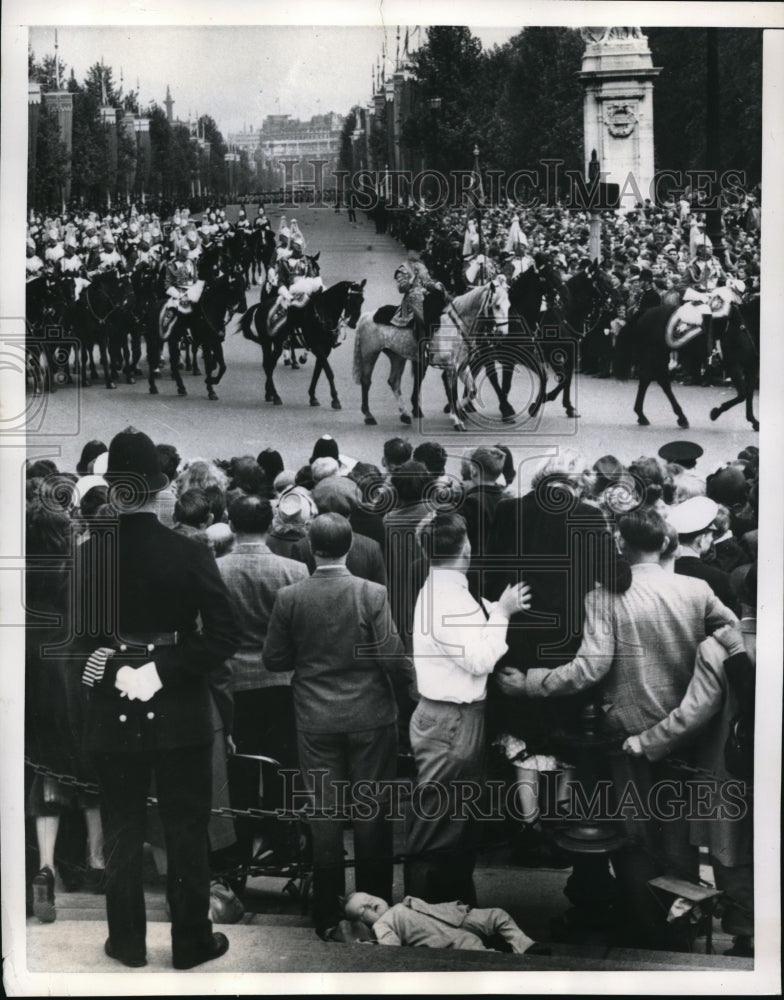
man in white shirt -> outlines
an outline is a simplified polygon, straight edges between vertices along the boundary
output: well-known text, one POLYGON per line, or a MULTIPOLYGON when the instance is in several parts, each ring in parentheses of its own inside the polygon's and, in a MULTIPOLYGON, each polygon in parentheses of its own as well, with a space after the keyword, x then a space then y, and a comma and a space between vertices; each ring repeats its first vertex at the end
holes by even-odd
POLYGON ((405 893, 435 903, 459 900, 471 906, 477 905, 473 882, 475 825, 471 815, 478 807, 484 769, 486 680, 507 648, 506 632, 510 615, 530 607, 530 590, 523 582, 507 588, 495 605, 481 606, 469 592, 466 574, 472 553, 464 519, 455 513, 438 514, 423 532, 423 545, 430 558, 430 572, 416 602, 413 629, 413 654, 420 700, 410 722, 410 738, 417 769, 417 785, 413 792, 407 827, 405 893))

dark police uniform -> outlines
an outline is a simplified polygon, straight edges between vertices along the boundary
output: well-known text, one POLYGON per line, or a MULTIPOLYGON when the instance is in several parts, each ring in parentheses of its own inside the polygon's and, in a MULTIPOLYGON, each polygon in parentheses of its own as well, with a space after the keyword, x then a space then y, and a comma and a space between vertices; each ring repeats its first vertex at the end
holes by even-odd
POLYGON ((172 926, 172 953, 175 966, 187 967, 198 962, 214 947, 208 904, 210 881, 207 826, 211 807, 211 758, 213 735, 209 680, 235 650, 234 621, 229 598, 210 549, 163 526, 152 512, 124 513, 118 519, 116 567, 95 559, 79 576, 96 596, 114 595, 116 626, 107 624, 100 645, 115 649, 92 688, 86 728, 86 747, 92 752, 98 774, 107 866, 107 918, 113 955, 128 964, 144 964, 146 927, 142 866, 147 794, 153 773, 168 856, 168 897, 172 926), (114 685, 121 666, 137 667, 153 660, 162 686, 148 701, 128 700, 114 685))

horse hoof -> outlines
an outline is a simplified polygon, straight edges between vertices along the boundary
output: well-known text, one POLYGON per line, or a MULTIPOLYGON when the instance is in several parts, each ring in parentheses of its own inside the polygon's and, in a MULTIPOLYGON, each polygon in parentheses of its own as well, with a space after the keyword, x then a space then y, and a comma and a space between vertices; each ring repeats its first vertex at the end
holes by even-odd
POLYGON ((464 414, 470 414, 476 412, 476 409, 472 400, 468 400, 462 408, 464 414))
POLYGON ((690 425, 685 415, 680 415, 682 416, 678 417, 677 423, 680 428, 688 429, 690 425))
POLYGON ((149 389, 149 394, 151 394, 155 395, 159 394, 159 390, 155 384, 150 384, 149 389))
POLYGON ((273 404, 276 406, 281 406, 283 402, 281 398, 280 397, 276 395, 273 399, 273 404))
POLYGON ((752 421, 752 429, 756 432, 760 431, 759 430, 759 423, 757 420, 753 420, 755 421, 752 421))
POLYGON ((641 426, 650 426, 650 421, 641 413, 639 413, 637 423, 641 426))
POLYGON ((187 394, 187 390, 183 385, 182 387, 178 387, 177 391, 179 396, 186 396, 187 394))
POLYGON ((515 411, 513 407, 508 402, 504 402, 499 405, 499 409, 503 419, 506 421, 514 417, 515 411))
POLYGON ((566 409, 566 416, 569 418, 579 418, 580 414, 573 408, 566 409))
POLYGON ((309 401, 311 407, 317 407, 321 405, 317 398, 315 396, 311 396, 309 401))
POLYGON ((331 408, 334 410, 341 410, 342 408, 340 401, 337 399, 333 399, 331 403, 331 408))
POLYGON ((208 395, 208 399, 211 401, 216 401, 219 399, 218 398, 217 394, 213 392, 209 392, 208 395))
POLYGON ((455 431, 458 432, 466 432, 466 427, 461 423, 455 423, 453 426, 455 431))
POLYGON ((532 403, 528 409, 528 413, 530 417, 535 417, 539 411, 541 407, 541 403, 532 403))
POLYGON ((367 425, 372 426, 378 425, 376 420, 373 416, 369 415, 365 417, 364 423, 367 425))
POLYGON ((713 408, 710 412, 710 417, 711 421, 715 421, 720 416, 720 412, 718 408, 713 408))
POLYGON ((448 403, 444 406, 443 411, 444 414, 449 414, 451 411, 451 407, 449 403, 448 403))
POLYGON ((407 414, 400 414, 400 420, 403 424, 408 425, 412 425, 412 417, 407 414))
POLYGON ((110 390, 117 389, 117 385, 114 381, 110 381, 106 383, 106 388, 110 390))
POLYGON ((288 366, 292 363, 291 362, 289 359, 285 359, 284 357, 284 366, 288 366))

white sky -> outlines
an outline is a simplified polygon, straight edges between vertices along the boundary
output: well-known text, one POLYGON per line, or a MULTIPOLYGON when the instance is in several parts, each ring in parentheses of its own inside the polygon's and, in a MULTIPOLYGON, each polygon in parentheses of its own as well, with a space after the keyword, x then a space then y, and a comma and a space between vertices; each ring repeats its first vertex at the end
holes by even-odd
MULTIPOLYGON (((371 72, 381 54, 385 33, 384 27, 320 26, 102 27, 58 27, 59 54, 69 73, 72 66, 81 84, 90 65, 102 60, 112 68, 116 84, 122 67, 125 91, 136 88, 138 78, 143 104, 155 99, 161 106, 169 83, 176 117, 208 113, 215 119, 224 135, 251 126, 258 128, 266 114, 286 113, 305 119, 312 115, 332 111, 345 114, 354 104, 367 102, 371 94, 371 72)), ((30 27, 30 40, 37 60, 54 52, 54 27, 30 27)), ((472 28, 487 48, 504 42, 520 28, 472 28)), ((386 29, 391 68, 396 46, 396 24, 386 29)), ((401 27, 401 50, 405 29, 401 27)))

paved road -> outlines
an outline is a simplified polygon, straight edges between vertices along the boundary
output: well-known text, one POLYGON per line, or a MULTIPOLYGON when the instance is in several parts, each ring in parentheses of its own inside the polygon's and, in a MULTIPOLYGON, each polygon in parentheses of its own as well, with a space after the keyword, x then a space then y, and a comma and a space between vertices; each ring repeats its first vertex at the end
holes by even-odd
MULTIPOLYGON (((106 441, 130 423, 159 440, 176 444, 184 457, 224 457, 256 453, 266 446, 278 446, 288 466, 297 467, 308 460, 314 440, 323 433, 332 433, 344 454, 379 462, 384 440, 401 432, 415 442, 425 438, 441 440, 450 453, 450 467, 456 471, 462 448, 485 439, 509 444, 521 466, 521 482, 526 484, 533 459, 561 444, 579 448, 591 459, 612 452, 625 462, 656 451, 665 441, 687 437, 700 443, 706 452, 697 470, 705 474, 758 438, 744 421, 741 406, 711 424, 707 412, 732 390, 676 387, 677 394, 691 422, 691 430, 681 432, 664 397, 656 386, 650 390, 646 411, 653 426, 638 428, 632 409, 636 385, 584 376, 577 379, 576 400, 581 419, 566 419, 560 404, 548 404, 539 420, 502 425, 491 395, 488 412, 493 418, 470 428, 469 434, 457 435, 443 412, 444 395, 437 371, 427 373, 423 394, 424 420, 407 429, 400 423, 394 400, 386 384, 388 361, 380 359, 371 393, 371 405, 379 426, 365 427, 360 410, 360 390, 351 377, 353 334, 332 355, 342 411, 330 410, 326 380, 320 384, 321 408, 309 407, 307 389, 312 371, 313 358, 297 373, 279 365, 276 383, 285 405, 278 408, 264 402, 260 347, 242 338, 235 318, 228 330, 225 345, 228 371, 218 388, 219 402, 208 402, 202 379, 185 375, 189 396, 180 399, 169 379, 161 379, 159 397, 149 397, 145 382, 108 391, 98 384, 90 389, 63 388, 41 406, 28 396, 35 429, 28 441, 55 455, 61 468, 73 468, 85 441, 96 437, 106 441)), ((360 216, 356 225, 349 224, 346 214, 304 207, 294 214, 307 240, 309 253, 321 251, 322 273, 326 286, 343 279, 366 279, 365 309, 398 300, 392 272, 406 254, 394 238, 375 234, 373 225, 360 216)), ((517 370, 512 401, 523 404, 531 390, 526 373, 517 370)), ((274 209, 269 213, 277 230, 280 212, 274 209)), ((403 387, 410 396, 410 376, 406 373, 403 387)), ((259 292, 253 288, 248 301, 256 301, 259 292)))

